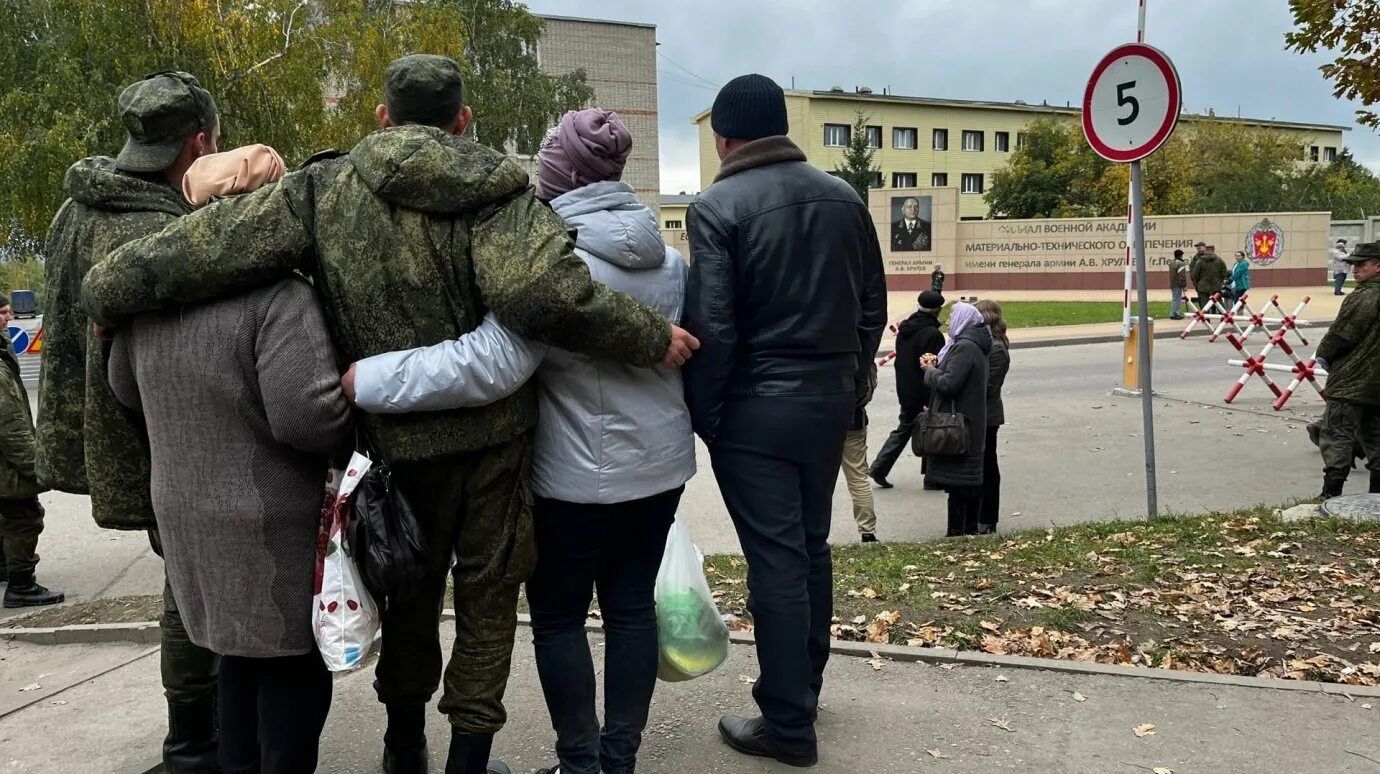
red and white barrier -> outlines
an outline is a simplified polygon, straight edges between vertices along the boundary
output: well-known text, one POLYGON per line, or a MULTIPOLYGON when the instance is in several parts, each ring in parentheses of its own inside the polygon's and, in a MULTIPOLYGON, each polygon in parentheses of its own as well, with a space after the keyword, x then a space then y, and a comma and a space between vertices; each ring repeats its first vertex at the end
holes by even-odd
POLYGON ((1265 358, 1268 354, 1269 347, 1259 355, 1252 355, 1245 350, 1243 340, 1233 334, 1228 334, 1227 339, 1243 356, 1244 360, 1227 361, 1232 365, 1237 365, 1245 369, 1239 380, 1231 387, 1224 401, 1229 404, 1237 397, 1252 376, 1257 376, 1263 380, 1276 397, 1282 395, 1282 391, 1268 376, 1266 367, 1265 358))
POLYGON ((1227 339, 1243 356, 1245 360, 1228 360, 1229 365, 1243 368, 1245 372, 1227 394, 1225 402, 1231 404, 1252 376, 1257 376, 1265 382, 1277 399, 1272 404, 1275 411, 1281 410, 1304 381, 1308 382, 1322 398, 1326 398, 1325 390, 1318 382, 1316 376, 1326 378, 1327 373, 1318 367, 1314 358, 1303 360, 1285 338, 1291 328, 1282 327, 1273 333, 1269 341, 1257 355, 1252 356, 1244 347, 1243 339, 1229 333, 1227 339), (1267 372, 1290 373, 1295 377, 1283 391, 1269 377, 1267 372), (1266 363, 1267 359, 1276 348, 1284 352, 1292 362, 1288 365, 1266 363))
POLYGON ((1309 325, 1308 321, 1299 318, 1312 298, 1305 296, 1292 314, 1286 313, 1279 303, 1277 295, 1273 295, 1259 313, 1249 306, 1249 294, 1245 293, 1230 310, 1225 307, 1219 294, 1214 294, 1210 302, 1204 309, 1198 310, 1191 300, 1187 302, 1193 317, 1179 337, 1186 340, 1191 333, 1201 325, 1213 329, 1207 338, 1209 342, 1214 342, 1230 327, 1243 342, 1258 330, 1272 337, 1279 331, 1292 332, 1302 345, 1307 346, 1308 342, 1298 327, 1309 325), (1279 312, 1277 317, 1267 316, 1272 310, 1279 312))
MULTIPOLYGON (((1216 293, 1211 296, 1208 304, 1200 310, 1192 299, 1184 299, 1191 313, 1190 321, 1181 334, 1180 338, 1186 340, 1189 336, 1200 324, 1207 329, 1213 326, 1212 320, 1220 318, 1230 312, 1221 305, 1221 293, 1216 293)), ((1215 339, 1210 337, 1210 341, 1215 339)))
POLYGON ((885 355, 876 359, 876 364, 878 368, 883 367, 891 363, 896 357, 896 351, 894 350, 885 355))

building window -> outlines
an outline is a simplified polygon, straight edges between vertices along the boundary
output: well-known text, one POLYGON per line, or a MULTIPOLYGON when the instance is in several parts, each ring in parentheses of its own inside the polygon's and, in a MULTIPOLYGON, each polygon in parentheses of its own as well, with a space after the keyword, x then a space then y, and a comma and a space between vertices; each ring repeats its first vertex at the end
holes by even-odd
POLYGON ((1311 146, 1309 152, 1309 157, 1310 161, 1315 162, 1319 161, 1319 146, 1311 146))
POLYGON ((948 129, 935 129, 933 132, 933 150, 948 151, 948 129))
POLYGON ((1016 145, 1017 149, 1025 148, 1026 143, 1027 133, 1023 132, 1018 132, 1016 139, 1016 145))
POLYGON ((892 180, 892 188, 912 188, 917 187, 918 182, 916 173, 893 173, 892 180))
POLYGON ((867 148, 880 149, 882 146, 882 126, 867 126, 866 129, 867 148))
POLYGON ((824 124, 824 145, 827 147, 846 147, 850 144, 851 132, 851 127, 845 124, 824 124))
POLYGON ((679 220, 665 220, 665 230, 678 230, 683 229, 683 221, 679 220))
POLYGON ((880 171, 875 171, 872 180, 870 187, 879 189, 884 187, 883 173, 880 171))
POLYGON ((912 150, 917 148, 917 140, 918 130, 915 128, 893 128, 893 147, 897 149, 912 150))
POLYGON ((932 187, 948 187, 948 178, 947 173, 932 173, 931 184, 932 187))
POLYGON ((979 152, 984 150, 984 133, 980 131, 965 130, 963 133, 963 151, 977 151, 979 152))
POLYGON ((1337 150, 1335 147, 1325 147, 1323 150, 1323 160, 1327 162, 1332 162, 1336 160, 1337 150))
POLYGON ((964 173, 961 178, 961 192, 965 194, 979 194, 983 193, 983 174, 964 173))
POLYGON ((995 150, 998 152, 1005 153, 1010 151, 1009 143, 1010 137, 1008 132, 996 132, 994 138, 995 150))

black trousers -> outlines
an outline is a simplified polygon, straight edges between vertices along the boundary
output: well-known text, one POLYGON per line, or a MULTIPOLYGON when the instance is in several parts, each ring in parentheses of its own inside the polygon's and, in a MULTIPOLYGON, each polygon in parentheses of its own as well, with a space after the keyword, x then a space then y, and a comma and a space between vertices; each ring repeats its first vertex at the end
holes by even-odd
POLYGON ((760 673, 752 691, 773 742, 790 751, 813 751, 817 745, 813 717, 817 707, 828 655, 832 608, 832 561, 829 544, 832 500, 854 404, 852 393, 802 397, 758 397, 730 400, 725 409, 721 435, 710 447, 713 469, 748 563, 748 607, 753 616, 760 673))
POLYGON ((912 407, 902 406, 897 427, 891 432, 883 446, 876 456, 871 469, 874 475, 885 478, 890 472, 899 458, 907 449, 911 442, 915 420, 921 412, 921 407, 912 407))
POLYGON ((556 746, 561 774, 632 774, 645 727, 658 672, 658 636, 654 590, 667 539, 684 487, 647 498, 615 504, 581 504, 541 498, 535 500, 536 571, 527 583, 538 674, 557 739, 556 746), (596 588, 606 641, 603 675, 605 707, 602 731, 596 706, 596 675, 584 626, 596 588))
POLYGON ((944 537, 957 537, 961 535, 977 535, 978 518, 982 511, 982 486, 952 486, 947 488, 949 495, 949 527, 944 537))
POLYGON ((331 705, 332 678, 320 655, 314 649, 307 654, 272 658, 220 657, 219 698, 221 731, 220 758, 224 774, 311 774, 317 768, 319 740, 331 705))
POLYGON ((997 454, 997 439, 999 426, 987 427, 981 506, 978 521, 979 525, 994 528, 999 524, 1001 475, 997 454))

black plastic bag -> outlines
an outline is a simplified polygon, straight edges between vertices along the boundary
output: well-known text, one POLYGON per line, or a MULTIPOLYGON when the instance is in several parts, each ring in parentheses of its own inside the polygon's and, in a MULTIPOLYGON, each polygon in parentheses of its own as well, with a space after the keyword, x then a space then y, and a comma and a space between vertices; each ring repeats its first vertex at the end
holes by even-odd
POLYGON ((367 472, 355 491, 352 500, 352 546, 354 557, 360 568, 364 584, 374 598, 383 608, 414 596, 422 587, 427 574, 426 541, 412 509, 404 496, 392 484, 388 465, 377 465, 367 472))

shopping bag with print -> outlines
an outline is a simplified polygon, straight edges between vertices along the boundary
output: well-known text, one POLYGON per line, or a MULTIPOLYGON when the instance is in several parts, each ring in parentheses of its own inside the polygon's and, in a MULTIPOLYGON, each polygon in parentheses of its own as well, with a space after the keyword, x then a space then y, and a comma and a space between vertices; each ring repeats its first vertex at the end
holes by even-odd
POLYGON ((684 520, 678 515, 671 528, 656 581, 655 594, 659 647, 658 678, 668 682, 686 681, 710 673, 726 660, 728 652, 729 632, 717 608, 704 573, 702 556, 692 540, 684 520))
POLYGON ((372 464, 368 457, 355 453, 345 469, 329 470, 323 503, 317 546, 313 608, 313 629, 320 653, 328 668, 334 672, 349 671, 361 665, 371 648, 380 626, 378 607, 365 586, 357 563, 351 552, 349 499, 372 464))

